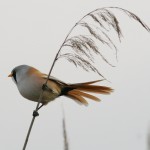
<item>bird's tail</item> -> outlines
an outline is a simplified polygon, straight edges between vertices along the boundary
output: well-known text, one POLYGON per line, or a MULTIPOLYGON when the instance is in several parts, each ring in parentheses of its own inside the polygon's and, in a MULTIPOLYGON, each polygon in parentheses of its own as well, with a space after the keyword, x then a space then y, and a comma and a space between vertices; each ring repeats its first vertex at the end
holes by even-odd
POLYGON ((64 87, 62 91, 62 95, 64 95, 75 100, 76 100, 82 104, 86 105, 89 103, 84 99, 87 98, 88 98, 95 101, 100 101, 100 99, 99 98, 94 96, 90 94, 88 94, 89 92, 93 93, 104 94, 110 94, 113 90, 112 88, 105 86, 92 85, 92 84, 100 81, 102 80, 99 80, 95 81, 87 82, 83 83, 71 84, 64 87))

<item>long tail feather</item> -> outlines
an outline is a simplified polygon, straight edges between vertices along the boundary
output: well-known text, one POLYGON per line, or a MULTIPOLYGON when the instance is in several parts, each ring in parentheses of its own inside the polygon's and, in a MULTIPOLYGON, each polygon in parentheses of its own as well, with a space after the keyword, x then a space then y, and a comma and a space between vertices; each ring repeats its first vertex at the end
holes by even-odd
POLYGON ((102 94, 109 94, 114 90, 109 87, 101 86, 88 85, 86 86, 82 86, 76 89, 80 90, 90 92, 102 94))
POLYGON ((79 101, 83 104, 88 105, 88 102, 81 96, 76 94, 72 91, 69 91, 67 95, 72 98, 79 101))
POLYGON ((88 103, 85 99, 84 97, 88 98, 95 101, 100 101, 100 99, 90 94, 84 92, 96 93, 101 94, 109 94, 114 90, 111 88, 106 86, 90 85, 92 84, 100 81, 102 80, 97 80, 95 81, 87 82, 83 83, 71 84, 66 86, 62 91, 62 95, 65 95, 71 98, 76 100, 85 105, 89 104, 88 103))
POLYGON ((72 92, 77 95, 78 95, 91 99, 95 101, 100 101, 100 99, 94 96, 87 93, 81 92, 83 91, 75 90, 70 91, 72 92))
POLYGON ((87 85, 92 84, 103 81, 104 79, 100 80, 98 80, 87 82, 81 83, 71 84, 71 86, 76 86, 79 85, 77 86, 82 85, 87 85))

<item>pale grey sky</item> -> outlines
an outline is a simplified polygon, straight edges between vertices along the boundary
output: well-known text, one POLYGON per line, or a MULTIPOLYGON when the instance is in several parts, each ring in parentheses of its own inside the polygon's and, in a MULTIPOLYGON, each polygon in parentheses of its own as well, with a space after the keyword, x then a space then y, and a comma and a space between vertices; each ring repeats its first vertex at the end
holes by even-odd
MULTIPOLYGON (((149 67, 150 61, 150 34, 145 31, 139 24, 128 18, 124 15, 119 15, 118 13, 124 35, 121 44, 118 44, 119 52, 117 67, 110 70, 103 68, 111 82, 109 85, 113 87, 115 91, 111 96, 100 96, 102 103, 90 102, 88 107, 81 106, 69 99, 62 97, 49 104, 40 111, 40 116, 36 119, 27 148, 27 150, 47 150, 51 149, 56 150, 63 150, 61 101, 64 100, 64 104, 66 116, 70 150, 134 150, 147 150, 147 134, 150 123, 150 95, 149 97, 150 83, 149 77, 150 75, 149 67)), ((149 0, 116 0, 112 1, 92 0, 85 1, 77 0, 57 0, 53 1, 45 0, 28 0, 24 1, 16 0, 6 0, 0 2, 0 66, 1 70, 0 77, 1 95, 0 116, 1 120, 0 129, 0 149, 5 150, 18 150, 22 149, 24 141, 31 118, 32 111, 35 109, 36 103, 28 101, 21 97, 15 85, 7 76, 13 68, 18 65, 25 64, 33 66, 46 73, 48 72, 55 55, 71 27, 82 17, 89 12, 100 7, 113 6, 122 7, 135 13, 150 26, 150 4, 149 0)), ((97 76, 73 69, 70 71, 72 65, 58 62, 52 74, 62 80, 68 82, 73 82, 93 80, 98 78, 97 76)))

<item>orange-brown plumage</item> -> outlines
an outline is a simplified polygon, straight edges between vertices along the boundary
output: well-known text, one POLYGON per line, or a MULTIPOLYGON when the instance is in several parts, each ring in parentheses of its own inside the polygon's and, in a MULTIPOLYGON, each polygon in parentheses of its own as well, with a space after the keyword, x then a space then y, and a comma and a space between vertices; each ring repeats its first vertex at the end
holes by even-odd
POLYGON ((91 85, 92 84, 100 81, 102 80, 99 80, 95 81, 87 82, 83 83, 71 84, 63 88, 65 88, 69 90, 65 93, 63 94, 82 103, 83 104, 87 105, 89 103, 84 99, 86 98, 96 101, 100 101, 100 99, 99 98, 92 95, 88 93, 84 93, 87 92, 93 93, 104 94, 109 94, 114 91, 113 90, 113 89, 109 87, 105 86, 91 85))
POLYGON ((99 80, 81 83, 71 84, 67 84, 62 81, 55 78, 51 76, 49 77, 48 82, 47 79, 47 75, 42 73, 38 70, 30 66, 25 65, 21 65, 14 68, 9 76, 10 77, 12 77, 15 83, 16 84, 21 95, 27 99, 38 102, 42 88, 43 84, 44 84, 47 80, 47 88, 44 91, 41 103, 44 105, 63 95, 75 100, 79 101, 82 104, 87 105, 88 103, 85 98, 87 98, 95 101, 99 101, 101 100, 97 97, 90 94, 88 93, 108 94, 109 94, 114 90, 109 87, 105 86, 93 85, 94 84, 103 80, 99 80))

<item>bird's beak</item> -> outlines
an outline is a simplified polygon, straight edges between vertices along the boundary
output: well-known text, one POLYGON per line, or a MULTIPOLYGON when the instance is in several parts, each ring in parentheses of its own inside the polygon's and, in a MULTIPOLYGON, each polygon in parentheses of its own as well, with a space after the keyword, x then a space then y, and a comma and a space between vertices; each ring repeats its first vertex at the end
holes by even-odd
POLYGON ((8 75, 8 77, 12 77, 14 75, 12 73, 8 75))

